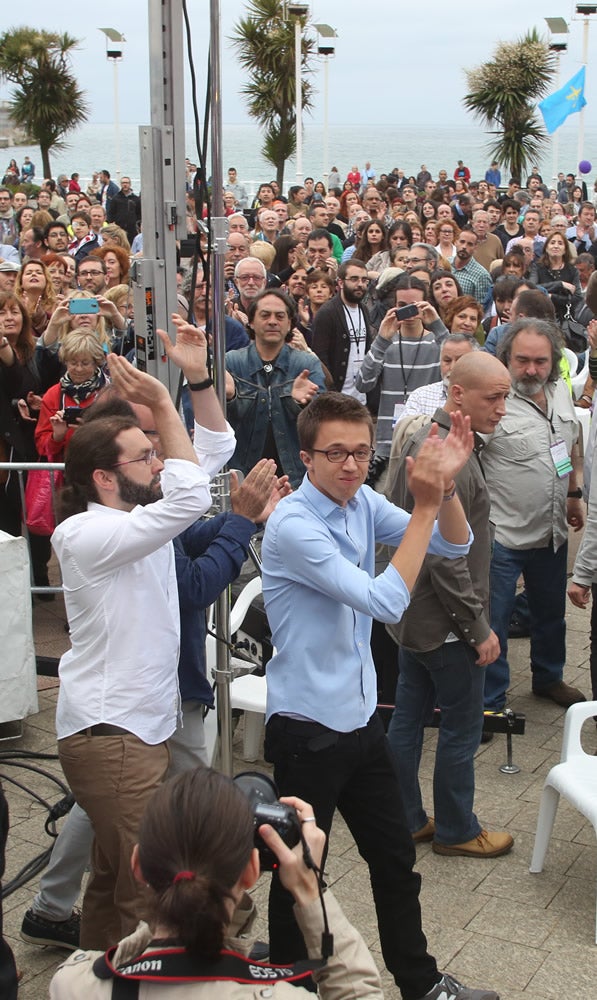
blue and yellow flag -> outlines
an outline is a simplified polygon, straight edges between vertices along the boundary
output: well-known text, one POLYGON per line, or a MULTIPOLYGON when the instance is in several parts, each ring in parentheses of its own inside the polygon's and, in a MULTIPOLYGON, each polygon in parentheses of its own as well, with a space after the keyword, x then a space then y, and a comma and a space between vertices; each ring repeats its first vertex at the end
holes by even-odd
POLYGON ((585 76, 585 67, 583 66, 563 87, 540 102, 538 106, 543 116, 547 132, 551 134, 572 114, 578 112, 585 106, 587 102, 584 96, 585 76))

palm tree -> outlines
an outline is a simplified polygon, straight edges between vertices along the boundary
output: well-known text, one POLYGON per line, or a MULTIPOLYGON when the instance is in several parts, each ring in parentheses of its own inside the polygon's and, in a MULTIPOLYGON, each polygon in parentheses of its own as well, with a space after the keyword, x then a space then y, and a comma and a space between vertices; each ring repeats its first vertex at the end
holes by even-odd
POLYGON ((51 149, 63 147, 63 137, 88 118, 88 106, 69 67, 69 55, 79 41, 66 33, 61 34, 25 27, 5 31, 0 37, 0 77, 15 85, 10 101, 10 116, 40 147, 44 177, 51 177, 49 153, 51 149))
MULTIPOLYGON (((294 37, 294 20, 288 21, 283 18, 283 4, 278 0, 249 0, 248 15, 237 22, 231 40, 237 52, 241 66, 247 71, 248 81, 242 89, 250 116, 258 120, 264 129, 263 156, 276 168, 277 182, 282 187, 285 161, 295 153, 296 143, 294 37)), ((315 45, 314 41, 302 34, 302 75, 310 73, 308 61, 315 45)), ((313 88, 309 82, 302 79, 302 106, 305 111, 311 109, 313 88)), ((306 24, 306 17, 300 20, 306 24)))
POLYGON ((511 176, 519 181, 529 162, 536 161, 550 139, 536 115, 536 103, 543 98, 551 87, 555 71, 555 61, 547 43, 533 30, 517 41, 511 43, 499 42, 492 60, 466 72, 469 90, 464 99, 464 105, 496 138, 489 148, 490 157, 509 167, 511 176))

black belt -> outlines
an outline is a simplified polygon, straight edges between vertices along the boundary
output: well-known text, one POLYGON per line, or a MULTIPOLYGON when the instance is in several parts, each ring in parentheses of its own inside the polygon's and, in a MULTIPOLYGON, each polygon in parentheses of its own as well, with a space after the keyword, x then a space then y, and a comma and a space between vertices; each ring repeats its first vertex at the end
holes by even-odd
POLYGON ((100 723, 85 728, 72 735, 95 736, 131 735, 130 731, 122 727, 116 725, 105 723, 100 723))

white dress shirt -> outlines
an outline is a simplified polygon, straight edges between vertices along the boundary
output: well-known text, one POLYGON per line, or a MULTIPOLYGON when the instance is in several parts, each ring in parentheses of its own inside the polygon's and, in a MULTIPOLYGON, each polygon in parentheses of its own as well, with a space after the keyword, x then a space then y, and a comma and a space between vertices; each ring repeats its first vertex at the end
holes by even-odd
POLYGON ((144 507, 140 505, 129 512, 90 502, 87 511, 67 518, 55 530, 51 541, 60 562, 72 647, 61 659, 59 673, 61 682, 57 710, 57 736, 60 740, 100 721, 121 726, 152 746, 169 738, 176 728, 179 704, 177 671, 180 627, 174 552, 171 540, 207 510, 211 503, 209 479, 235 447, 232 432, 211 432, 201 429, 201 441, 195 445, 204 460, 202 467, 186 460, 166 459, 161 478, 163 498, 144 507))

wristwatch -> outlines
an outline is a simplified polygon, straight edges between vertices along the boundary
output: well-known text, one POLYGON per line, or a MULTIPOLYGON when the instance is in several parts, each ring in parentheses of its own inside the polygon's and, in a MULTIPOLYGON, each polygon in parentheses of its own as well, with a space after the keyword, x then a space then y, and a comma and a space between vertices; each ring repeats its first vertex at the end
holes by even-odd
POLYGON ((201 382, 193 383, 188 382, 188 388, 192 391, 200 391, 204 390, 213 386, 213 379, 210 377, 208 377, 201 382))
POLYGON ((567 494, 567 498, 582 499, 583 493, 582 488, 578 488, 573 490, 569 490, 567 494))

